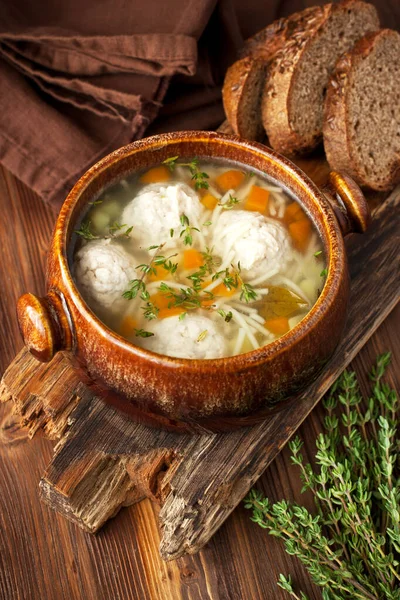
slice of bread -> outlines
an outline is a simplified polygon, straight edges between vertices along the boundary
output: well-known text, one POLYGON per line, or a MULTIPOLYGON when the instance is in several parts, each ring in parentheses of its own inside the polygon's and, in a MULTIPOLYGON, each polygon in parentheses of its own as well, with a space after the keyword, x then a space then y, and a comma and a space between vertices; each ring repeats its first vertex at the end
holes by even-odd
POLYGON ((230 125, 235 133, 240 136, 250 140, 261 140, 265 134, 261 118, 261 97, 263 92, 265 80, 265 70, 266 66, 264 60, 246 57, 234 63, 228 70, 225 77, 222 94, 225 113, 230 125))
POLYGON ((359 184, 377 190, 388 190, 400 182, 400 34, 395 31, 385 29, 367 35, 358 42, 353 49, 340 59, 328 86, 325 104, 323 133, 325 152, 331 169, 347 172, 359 184))
POLYGON ((241 58, 232 65, 228 70, 225 77, 222 93, 225 113, 231 127, 236 134, 250 140, 261 140, 266 136, 261 116, 261 105, 266 75, 269 63, 291 34, 305 21, 321 11, 318 7, 313 7, 292 15, 286 19, 279 19, 246 41, 240 54, 241 58))
POLYGON ((293 20, 291 28, 287 30, 285 42, 276 53, 268 72, 262 103, 262 119, 271 146, 278 151, 287 154, 309 152, 320 142, 322 135, 323 109, 324 97, 329 78, 339 57, 356 43, 355 42, 366 34, 379 28, 379 18, 373 5, 357 0, 345 0, 338 4, 330 4, 316 8, 307 17, 297 22, 293 20))

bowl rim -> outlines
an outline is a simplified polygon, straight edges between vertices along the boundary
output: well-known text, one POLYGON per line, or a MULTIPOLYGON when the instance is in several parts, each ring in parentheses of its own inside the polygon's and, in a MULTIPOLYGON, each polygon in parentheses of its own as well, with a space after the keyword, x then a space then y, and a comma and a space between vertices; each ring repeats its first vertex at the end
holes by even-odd
POLYGON ((251 142, 234 135, 210 131, 183 131, 153 135, 133 142, 110 153, 97 162, 82 175, 66 197, 56 222, 53 240, 53 252, 59 264, 63 283, 73 303, 86 322, 96 330, 98 334, 129 354, 153 364, 193 371, 207 371, 222 367, 225 372, 242 371, 269 360, 301 340, 320 320, 328 311, 337 294, 342 276, 347 262, 342 232, 330 204, 318 187, 303 171, 288 159, 264 145, 257 142, 251 142), (154 150, 166 145, 172 148, 175 143, 181 143, 186 141, 225 144, 238 148, 269 162, 277 164, 290 178, 300 184, 304 194, 308 194, 319 211, 320 218, 318 222, 324 234, 323 243, 329 260, 326 266, 328 273, 319 297, 309 312, 288 332, 276 340, 258 348, 245 353, 227 357, 206 359, 195 359, 172 357, 147 350, 138 346, 126 339, 103 323, 90 308, 81 295, 72 277, 68 262, 67 234, 70 223, 75 217, 75 209, 82 194, 99 175, 121 160, 144 150, 154 150))

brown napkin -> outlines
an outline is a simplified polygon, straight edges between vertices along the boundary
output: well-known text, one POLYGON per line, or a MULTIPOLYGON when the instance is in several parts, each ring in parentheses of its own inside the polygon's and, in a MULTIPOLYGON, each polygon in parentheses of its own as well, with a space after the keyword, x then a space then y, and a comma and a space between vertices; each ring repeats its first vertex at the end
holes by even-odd
MULTIPOLYGON (((60 204, 79 175, 98 159, 114 149, 142 136, 158 112, 173 75, 194 76, 198 65, 197 43, 215 8, 216 0, 187 0, 132 2, 117 0, 99 3, 92 0, 65 0, 61 3, 49 0, 31 6, 23 0, 10 0, 0 21, 0 161, 47 201, 60 204)), ((204 68, 204 76, 209 85, 213 84, 212 74, 204 68)))

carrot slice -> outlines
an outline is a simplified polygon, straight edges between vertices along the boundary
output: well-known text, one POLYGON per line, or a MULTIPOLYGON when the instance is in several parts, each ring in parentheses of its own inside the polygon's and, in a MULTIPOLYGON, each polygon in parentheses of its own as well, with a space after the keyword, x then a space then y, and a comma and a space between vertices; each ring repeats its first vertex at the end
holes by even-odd
POLYGON ((306 218, 301 220, 290 223, 288 228, 294 244, 299 251, 304 252, 307 248, 309 243, 312 230, 310 221, 306 218))
POLYGON ((233 295, 237 292, 237 288, 233 287, 229 290, 222 282, 212 290, 215 296, 218 296, 229 297, 233 295))
POLYGON ((183 258, 183 269, 195 269, 201 266, 204 261, 203 257, 201 253, 195 249, 189 249, 184 251, 183 258))
POLYGON ((265 213, 268 207, 269 195, 270 195, 269 191, 254 184, 251 189, 246 201, 245 205, 245 209, 252 211, 256 211, 261 213, 265 213))
POLYGON ((243 172, 235 170, 228 170, 223 173, 217 177, 215 181, 220 188, 225 192, 231 189, 236 189, 242 182, 245 176, 243 172))
POLYGON ((216 197, 209 193, 206 193, 201 200, 202 203, 207 209, 212 210, 215 208, 218 203, 218 201, 216 197))
POLYGON ((170 308, 163 308, 159 310, 158 314, 158 318, 161 319, 181 314, 186 311, 183 307, 179 306, 174 306, 170 308))
POLYGON ((161 310, 161 309, 168 308, 168 305, 172 303, 173 299, 164 294, 160 292, 158 292, 150 296, 150 302, 154 304, 157 308, 161 310))
POLYGON ((284 317, 275 317, 277 318, 272 318, 265 321, 265 327, 272 333, 276 335, 282 335, 288 332, 290 328, 288 318, 284 317))
POLYGON ((201 301, 201 306, 205 308, 207 308, 213 305, 214 304, 214 300, 215 299, 208 297, 201 301))
POLYGON ((138 325, 137 321, 132 317, 132 316, 128 315, 122 319, 119 329, 120 334, 124 337, 126 337, 130 336, 137 327, 138 325))
POLYGON ((284 218, 284 222, 288 224, 297 221, 302 220, 306 218, 306 216, 300 205, 296 202, 291 202, 293 203, 289 204, 285 211, 284 218))
POLYGON ((153 272, 147 275, 148 282, 149 281, 157 281, 166 279, 170 277, 170 272, 165 269, 163 265, 159 265, 161 266, 154 267, 156 272, 154 274, 153 272))
POLYGON ((169 170, 166 166, 163 165, 152 168, 140 177, 140 182, 149 184, 169 181, 171 178, 171 174, 169 170))

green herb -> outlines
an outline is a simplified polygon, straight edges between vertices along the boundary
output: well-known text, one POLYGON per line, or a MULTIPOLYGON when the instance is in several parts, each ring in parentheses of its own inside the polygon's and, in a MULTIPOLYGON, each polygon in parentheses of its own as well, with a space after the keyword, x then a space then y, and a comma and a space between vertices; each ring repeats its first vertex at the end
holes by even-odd
POLYGON ((174 235, 174 230, 172 227, 170 230, 170 237, 172 238, 174 235))
POLYGON ((123 293, 122 296, 126 299, 132 300, 132 299, 136 298, 139 293, 147 293, 146 286, 143 280, 144 279, 134 279, 129 282, 130 288, 123 293))
POLYGON ((191 178, 195 183, 195 189, 208 189, 209 183, 205 180, 209 179, 209 175, 205 172, 200 171, 198 164, 198 159, 194 158, 191 162, 186 163, 184 162, 178 163, 179 156, 174 156, 176 157, 171 157, 165 160, 162 164, 166 165, 172 172, 176 166, 181 166, 188 167, 191 174, 191 178))
POLYGON ((254 301, 257 299, 257 294, 254 289, 251 285, 246 283, 242 283, 241 288, 241 293, 240 298, 241 302, 243 300, 247 303, 254 301))
MULTIPOLYGON (((252 490, 245 501, 245 507, 253 510, 252 519, 271 534, 284 540, 287 553, 298 557, 308 570, 313 581, 322 588, 323 600, 398 600, 400 596, 400 510, 400 470, 398 433, 399 413, 399 402, 395 391, 381 380, 390 361, 390 352, 379 357, 371 373, 371 394, 364 402, 354 372, 344 372, 323 401, 327 412, 324 422, 326 432, 317 437, 316 467, 306 464, 301 453, 302 442, 298 437, 289 443, 292 454, 292 462, 299 467, 304 491, 308 490, 313 495, 315 508, 313 514, 303 506, 283 500, 273 505, 257 491, 252 490)), ((305 600, 307 596, 294 590, 291 578, 281 575, 277 584, 295 598, 305 600)))
POLYGON ((187 310, 191 310, 203 307, 203 301, 214 299, 214 295, 210 292, 205 291, 200 294, 197 289, 189 287, 185 288, 183 287, 179 289, 179 291, 170 287, 163 281, 158 288, 166 297, 170 299, 169 307, 175 307, 179 306, 187 310))
POLYGON ((233 316, 233 315, 231 311, 227 312, 222 309, 218 309, 217 312, 220 316, 222 316, 227 323, 231 321, 233 316))
POLYGON ((154 336, 154 333, 141 329, 136 329, 135 327, 134 332, 135 330, 135 336, 139 337, 146 338, 153 336, 154 336))
POLYGON ((321 277, 326 277, 328 273, 328 269, 326 268, 325 268, 321 271, 320 276, 321 277))
POLYGON ((148 298, 144 306, 142 306, 143 314, 144 317, 148 320, 153 320, 157 318, 159 313, 159 308, 152 303, 148 298))
POLYGON ((224 286, 230 291, 239 287, 241 291, 240 296, 240 300, 248 303, 257 300, 257 294, 252 285, 244 282, 241 276, 241 271, 240 260, 235 268, 231 263, 232 272, 227 268, 224 270, 216 272, 212 277, 212 281, 216 281, 217 279, 221 279, 224 286))
POLYGON ((183 236, 183 241, 184 245, 192 245, 193 241, 193 237, 192 232, 195 231, 199 232, 199 229, 195 227, 190 226, 189 220, 187 216, 183 213, 180 218, 180 221, 183 228, 180 233, 179 237, 182 238, 183 236))
POLYGON ((194 288, 199 291, 202 289, 204 283, 207 276, 212 274, 217 266, 219 266, 221 259, 212 255, 213 249, 206 248, 205 252, 202 252, 203 261, 203 265, 200 266, 198 270, 187 277, 187 278, 191 280, 194 288))
POLYGON ((87 204, 94 206, 101 204, 103 201, 103 199, 99 199, 92 202, 90 202, 87 204))
POLYGON ((129 237, 129 235, 133 229, 133 226, 128 227, 128 225, 124 224, 119 224, 121 223, 115 221, 109 228, 109 234, 113 237, 117 236, 116 235, 116 234, 126 236, 124 237, 129 237), (122 230, 125 228, 128 228, 123 232, 122 230))
POLYGON ((230 193, 229 195, 229 199, 224 203, 218 203, 218 206, 220 206, 224 209, 227 210, 231 210, 235 205, 239 203, 239 200, 235 197, 233 197, 230 193))
POLYGON ((203 223, 204 224, 202 225, 207 227, 212 225, 212 222, 211 221, 207 221, 203 223))
POLYGON ((87 240, 99 239, 100 238, 92 233, 91 228, 91 221, 82 221, 82 222, 79 229, 74 231, 76 234, 87 240))
POLYGON ((216 281, 218 279, 222 279, 222 284, 226 287, 228 291, 238 287, 239 283, 238 275, 236 271, 230 272, 228 268, 224 269, 224 270, 216 272, 212 277, 212 281, 216 281))
MULTIPOLYGON (((150 296, 146 289, 146 285, 144 281, 146 275, 153 274, 157 273, 153 263, 157 256, 155 253, 149 264, 142 264, 135 267, 141 271, 142 271, 142 276, 129 282, 130 287, 121 295, 126 299, 131 300, 136 298, 140 294, 141 299, 147 302, 150 296)), ((159 245, 151 246, 150 245, 149 250, 158 250, 162 248, 164 244, 159 245)))
POLYGON ((179 155, 176 156, 172 157, 171 157, 163 161, 162 164, 166 165, 172 171, 173 171, 176 165, 177 160, 179 159, 179 155))
POLYGON ((319 250, 315 252, 314 255, 315 257, 319 257, 322 253, 322 250, 319 250))
POLYGON ((181 321, 186 317, 187 313, 188 312, 184 312, 180 314, 178 318, 179 321, 181 321))
POLYGON ((208 333, 208 330, 203 330, 205 331, 202 331, 199 335, 197 339, 197 342, 200 342, 204 340, 208 333))

